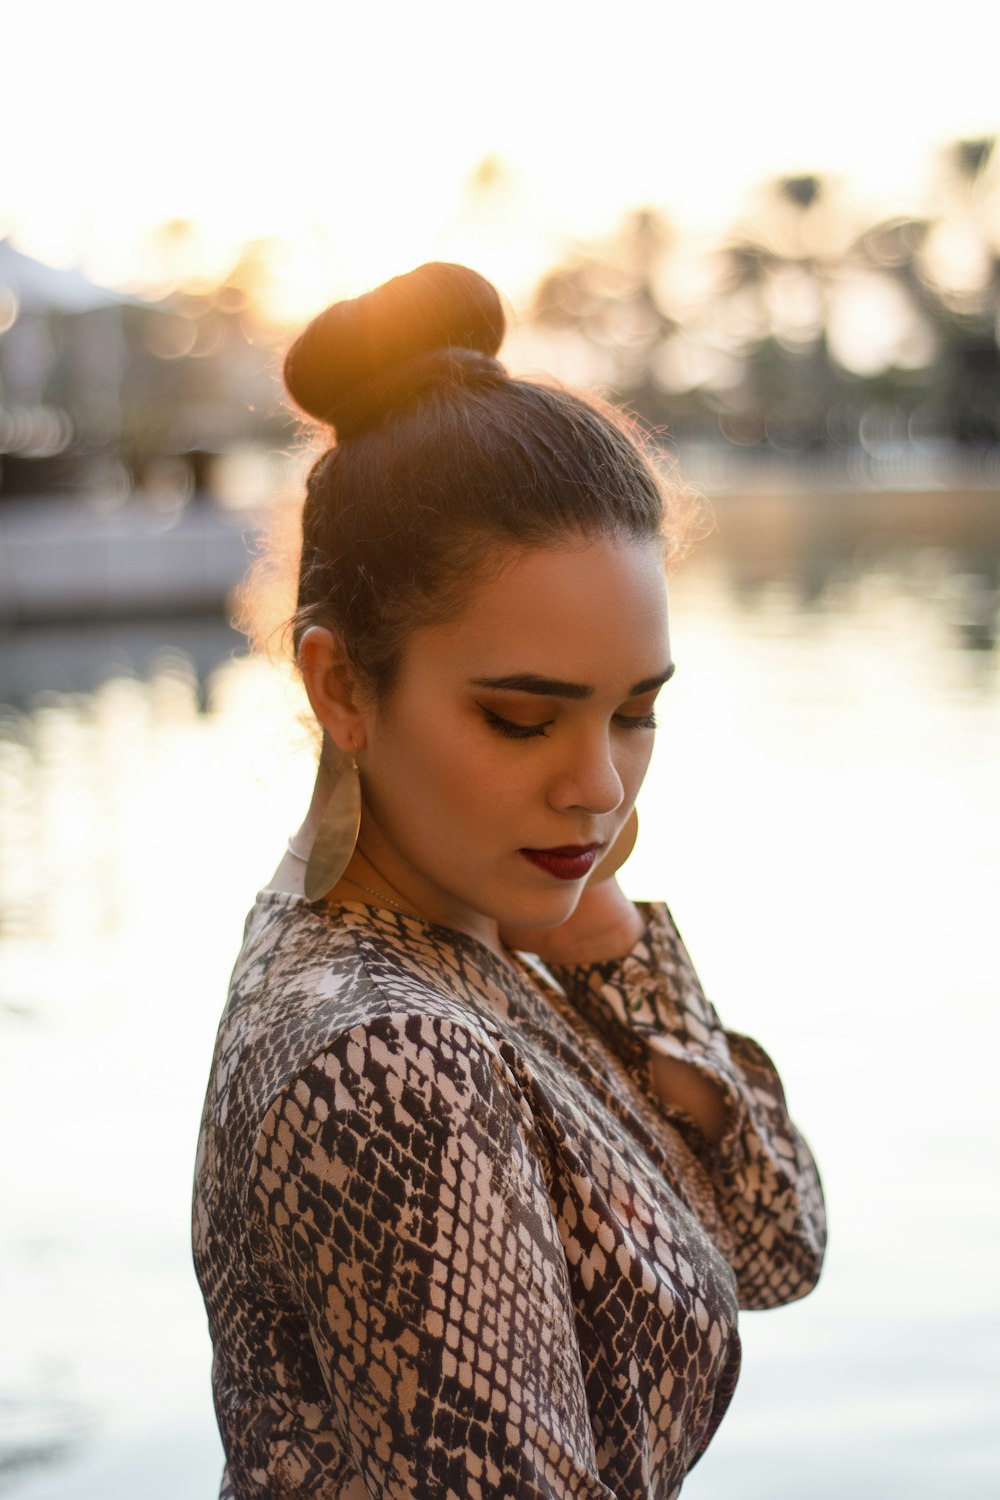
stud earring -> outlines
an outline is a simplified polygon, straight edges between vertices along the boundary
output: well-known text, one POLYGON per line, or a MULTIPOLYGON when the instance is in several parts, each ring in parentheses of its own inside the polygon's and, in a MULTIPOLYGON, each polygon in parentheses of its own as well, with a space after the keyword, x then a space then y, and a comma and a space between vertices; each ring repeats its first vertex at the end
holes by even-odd
POLYGON ((360 772, 352 754, 342 753, 330 796, 324 809, 319 827, 307 863, 304 880, 304 892, 308 901, 315 902, 324 898, 342 876, 350 861, 357 843, 361 812, 360 772))

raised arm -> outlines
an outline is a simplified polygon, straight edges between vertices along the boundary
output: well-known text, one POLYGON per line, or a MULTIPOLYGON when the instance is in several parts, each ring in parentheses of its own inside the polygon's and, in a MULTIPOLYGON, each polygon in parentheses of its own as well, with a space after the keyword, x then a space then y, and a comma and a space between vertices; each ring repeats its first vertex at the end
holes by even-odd
POLYGON ((642 1038, 647 1046, 646 1064, 638 1080, 682 1133, 708 1172, 731 1240, 726 1250, 737 1276, 741 1305, 749 1309, 775 1306, 806 1295, 817 1282, 825 1249, 826 1227, 822 1187, 810 1149, 789 1116, 781 1080, 768 1054, 751 1038, 723 1029, 713 1006, 706 998, 666 906, 654 904, 639 909, 641 933, 627 952, 591 961, 550 962, 551 969, 579 1009, 605 1033, 611 1046, 622 1029, 642 1038))
MULTIPOLYGON (((587 886, 569 919, 553 929, 504 929, 502 934, 508 946, 535 953, 554 968, 576 971, 602 961, 627 957, 643 937, 646 929, 645 916, 611 877, 587 886)), ((648 1055, 648 1083, 661 1100, 683 1108, 708 1143, 717 1143, 723 1134, 727 1118, 726 1094, 715 1078, 685 1060, 653 1048, 648 1055)), ((580 973, 573 973, 570 981, 580 987, 580 973)))
POLYGON ((352 1030, 327 1048, 276 1100, 259 1134, 254 1200, 271 1269, 305 1316, 329 1399, 323 1419, 349 1451, 367 1494, 382 1500, 427 1500, 515 1494, 526 1500, 612 1500, 598 1473, 563 1252, 517 1085, 484 1035, 442 1019, 389 1017, 352 1030))

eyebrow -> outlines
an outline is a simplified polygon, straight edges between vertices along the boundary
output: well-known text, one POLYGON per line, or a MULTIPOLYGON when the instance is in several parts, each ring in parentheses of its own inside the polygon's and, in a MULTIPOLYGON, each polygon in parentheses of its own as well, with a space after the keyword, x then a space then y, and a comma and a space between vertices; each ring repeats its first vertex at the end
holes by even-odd
MULTIPOLYGON (((578 700, 589 698, 595 691, 593 686, 546 677, 530 673, 491 678, 470 679, 471 686, 504 691, 514 691, 538 695, 578 700)), ((671 662, 664 671, 637 683, 627 693, 626 697, 635 697, 657 690, 673 676, 676 664, 671 662)))

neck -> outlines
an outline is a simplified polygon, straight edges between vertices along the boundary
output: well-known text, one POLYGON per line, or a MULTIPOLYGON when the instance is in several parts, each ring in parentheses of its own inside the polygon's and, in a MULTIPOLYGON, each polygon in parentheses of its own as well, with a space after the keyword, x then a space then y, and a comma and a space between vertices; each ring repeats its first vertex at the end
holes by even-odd
MULTIPOLYGON (((494 919, 442 899, 442 894, 415 870, 401 869, 390 843, 382 837, 380 828, 363 801, 360 834, 355 853, 342 878, 346 881, 354 873, 368 891, 374 886, 395 904, 426 920, 463 932, 481 942, 505 963, 511 964, 510 954, 500 938, 498 924, 494 919)), ((321 757, 308 811, 291 841, 294 848, 307 854, 315 839, 330 792, 333 775, 325 752, 321 757)), ((350 900, 350 892, 345 888, 344 897, 350 900)))
POLYGON ((391 840, 384 837, 376 816, 370 806, 363 804, 360 835, 355 855, 345 873, 348 877, 354 874, 368 885, 378 886, 425 920, 460 931, 484 944, 498 957, 507 962, 507 951, 500 939, 498 925, 495 920, 456 901, 417 867, 403 859, 391 840))

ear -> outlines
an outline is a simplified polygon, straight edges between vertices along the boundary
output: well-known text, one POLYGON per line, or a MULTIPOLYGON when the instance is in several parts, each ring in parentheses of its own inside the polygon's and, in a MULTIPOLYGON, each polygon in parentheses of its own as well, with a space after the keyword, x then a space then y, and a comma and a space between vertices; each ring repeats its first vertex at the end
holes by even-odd
POLYGON ((340 643, 329 629, 318 625, 307 628, 300 641, 297 657, 309 701, 318 720, 341 751, 352 752, 365 748, 366 729, 356 677, 347 660, 340 643))

